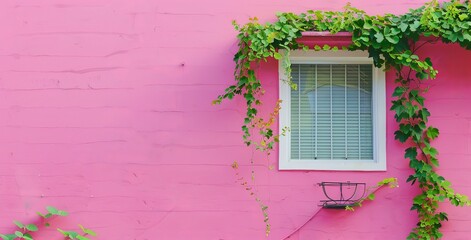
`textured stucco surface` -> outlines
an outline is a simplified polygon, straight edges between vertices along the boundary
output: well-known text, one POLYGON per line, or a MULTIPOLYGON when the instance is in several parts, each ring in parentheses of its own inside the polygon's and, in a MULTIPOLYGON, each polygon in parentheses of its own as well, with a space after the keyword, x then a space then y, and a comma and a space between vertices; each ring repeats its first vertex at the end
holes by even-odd
MULTIPOLYGON (((198 1, 182 0, 164 1, 155 0, 11 1, 0 2, 0 233, 12 231, 11 220, 36 221, 35 213, 49 204, 69 211, 72 216, 54 223, 71 227, 80 223, 97 231, 100 239, 163 239, 240 240, 265 239, 263 219, 258 205, 238 183, 230 164, 234 161, 241 162, 241 174, 249 178, 251 169, 247 164, 251 153, 242 145, 240 127, 244 113, 244 102, 240 98, 212 107, 211 102, 232 80, 233 65, 232 58, 236 48, 235 33, 230 25, 233 19, 244 22, 253 15, 268 21, 279 11, 300 12, 309 9, 340 10, 347 1, 255 0, 198 1)), ((404 182, 411 171, 403 157, 403 147, 394 141, 393 133, 396 128, 392 113, 387 113, 388 172, 365 172, 268 171, 264 159, 256 159, 257 191, 269 207, 272 231, 268 239, 281 239, 306 221, 316 210, 322 191, 313 184, 322 181, 359 181, 373 184, 385 177, 399 177, 399 189, 385 189, 377 194, 377 200, 352 213, 343 211, 323 211, 291 239, 404 239, 416 221, 416 214, 408 210, 416 190, 404 182)), ((452 181, 459 192, 471 195, 469 176, 471 169, 471 53, 454 46, 437 44, 422 48, 420 55, 431 57, 440 73, 438 79, 431 82, 427 100, 432 115, 431 122, 441 130, 441 136, 436 142, 441 161, 440 173, 452 181)), ((471 209, 450 207, 446 202, 442 207, 448 209, 450 221, 444 224, 445 239, 469 239, 471 234, 471 209)), ((424 1, 355 1, 351 4, 372 13, 400 13, 421 5, 424 1)), ((261 66, 260 76, 266 86, 265 107, 270 110, 277 97, 277 62, 271 61, 261 66)), ((394 74, 388 73, 387 96, 391 95, 394 74)), ((50 234, 38 239, 61 239, 56 233, 50 234)), ((274 156, 271 163, 276 165, 277 160, 274 156)))

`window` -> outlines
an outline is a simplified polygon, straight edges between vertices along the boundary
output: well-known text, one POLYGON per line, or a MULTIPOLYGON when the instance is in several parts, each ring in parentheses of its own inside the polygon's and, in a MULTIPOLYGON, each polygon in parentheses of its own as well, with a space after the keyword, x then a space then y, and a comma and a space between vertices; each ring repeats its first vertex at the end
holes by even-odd
POLYGON ((281 138, 279 165, 280 170, 334 170, 377 171, 386 170, 385 117, 386 113, 385 98, 385 74, 383 70, 374 67, 372 60, 367 57, 367 53, 359 51, 355 52, 341 51, 336 52, 294 51, 290 53, 292 81, 297 84, 298 90, 293 90, 285 82, 287 78, 280 60, 280 97, 283 101, 280 113, 280 129, 289 126, 290 130, 286 136, 281 138))

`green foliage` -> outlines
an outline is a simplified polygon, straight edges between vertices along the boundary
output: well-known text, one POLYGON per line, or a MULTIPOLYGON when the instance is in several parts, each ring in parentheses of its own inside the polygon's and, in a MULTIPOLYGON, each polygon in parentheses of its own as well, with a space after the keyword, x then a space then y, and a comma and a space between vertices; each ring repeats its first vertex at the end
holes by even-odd
POLYGON ((80 225, 78 225, 81 230, 84 234, 85 235, 96 236, 96 234, 93 230, 89 229, 86 228, 79 224, 80 225))
POLYGON ((388 187, 393 188, 399 187, 398 186, 397 178, 391 178, 386 178, 377 183, 376 186, 368 187, 365 191, 365 193, 366 197, 363 197, 356 202, 354 206, 347 206, 346 205, 345 210, 350 211, 355 211, 355 207, 361 207, 364 201, 368 200, 371 201, 375 200, 376 196, 375 193, 380 189, 386 186, 390 186, 388 187))
POLYGON ((398 182, 397 178, 386 178, 381 181, 377 183, 377 188, 379 188, 385 186, 389 186, 390 188, 394 188, 398 187, 398 182))
MULTIPOLYGON (((17 229, 13 234, 0 234, 0 238, 3 240, 15 240, 20 239, 31 240, 35 240, 31 234, 32 233, 41 230, 38 225, 34 224, 24 224, 18 221, 12 222, 16 225, 17 229)), ((85 228, 79 224, 79 228, 81 229, 82 233, 78 233, 73 231, 65 231, 58 228, 57 231, 61 233, 65 236, 65 240, 66 239, 91 240, 85 236, 96 236, 96 233, 90 229, 85 228)), ((46 207, 47 212, 43 213, 37 212, 37 214, 41 217, 41 221, 46 228, 50 226, 49 220, 54 217, 61 217, 68 216, 68 213, 51 206, 46 207)))
POLYGON ((68 231, 57 228, 57 231, 61 233, 66 237, 66 239, 88 240, 90 240, 91 239, 86 236, 96 236, 96 233, 90 229, 85 228, 81 225, 80 224, 78 225, 82 232, 83 233, 79 233, 74 231, 68 231))
MULTIPOLYGON (((442 222, 447 220, 447 213, 438 212, 438 203, 447 199, 454 205, 459 206, 470 205, 468 198, 454 192, 449 182, 435 172, 435 167, 439 166, 438 157, 438 150, 431 146, 431 142, 439 136, 439 129, 427 125, 430 113, 424 104, 426 99, 422 96, 427 89, 422 88, 421 83, 426 80, 435 78, 437 74, 429 58, 420 58, 416 53, 422 46, 441 40, 446 43, 456 43, 466 49, 471 49, 471 2, 455 0, 442 3, 434 0, 417 9, 412 9, 408 13, 397 16, 390 14, 382 16, 371 16, 362 11, 347 5, 344 11, 339 12, 327 11, 309 11, 301 14, 279 13, 275 22, 262 24, 254 17, 246 24, 241 26, 234 22, 234 27, 238 31, 239 49, 233 58, 236 64, 234 73, 236 84, 228 87, 213 103, 218 105, 225 99, 232 99, 237 95, 243 96, 246 102, 247 110, 242 129, 244 142, 249 146, 256 145, 256 149, 266 152, 267 157, 280 136, 275 134, 271 127, 272 120, 265 121, 261 118, 257 107, 261 105, 260 97, 264 92, 256 74, 257 64, 272 57, 281 60, 286 71, 290 76, 290 61, 280 50, 287 54, 293 49, 310 49, 297 41, 305 31, 329 31, 333 33, 344 31, 352 33, 352 44, 342 50, 366 50, 374 61, 375 66, 395 70, 397 87, 394 91, 391 110, 395 113, 395 119, 400 128, 395 132, 395 138, 408 146, 405 152, 405 158, 409 159, 409 165, 415 172, 406 180, 413 184, 417 182, 422 192, 414 198, 412 209, 418 212, 419 222, 410 234, 408 239, 437 239, 443 237, 439 230, 442 222), (255 141, 252 136, 254 132, 260 135, 261 141, 255 141), (428 37, 420 41, 420 37, 428 37)), ((312 50, 321 51, 337 51, 338 47, 329 45, 319 46, 315 45, 312 50)), ((283 79, 295 90, 297 86, 288 79, 283 79)), ((274 112, 279 111, 279 103, 274 112)))

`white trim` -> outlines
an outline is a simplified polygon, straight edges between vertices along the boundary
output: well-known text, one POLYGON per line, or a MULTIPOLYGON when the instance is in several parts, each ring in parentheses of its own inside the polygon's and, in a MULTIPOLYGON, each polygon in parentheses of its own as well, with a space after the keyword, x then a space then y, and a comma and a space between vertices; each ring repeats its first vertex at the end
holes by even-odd
MULTIPOLYGON (((385 74, 384 70, 373 67, 373 150, 374 160, 347 160, 343 159, 335 160, 307 160, 291 159, 290 155, 291 137, 288 131, 285 136, 280 138, 279 151, 279 170, 331 170, 354 171, 386 171, 386 95, 385 74)), ((296 50, 289 53, 290 63, 295 64, 373 64, 372 58, 368 58, 368 53, 361 51, 340 51, 334 52, 316 51, 310 50, 308 51, 296 50)), ((291 87, 285 82, 287 77, 282 64, 284 61, 282 58, 279 62, 279 74, 280 79, 279 84, 279 93, 282 100, 279 118, 280 121, 279 128, 280 133, 284 127, 291 126, 290 105, 291 107, 291 87)), ((286 56, 286 54, 281 55, 286 56)))

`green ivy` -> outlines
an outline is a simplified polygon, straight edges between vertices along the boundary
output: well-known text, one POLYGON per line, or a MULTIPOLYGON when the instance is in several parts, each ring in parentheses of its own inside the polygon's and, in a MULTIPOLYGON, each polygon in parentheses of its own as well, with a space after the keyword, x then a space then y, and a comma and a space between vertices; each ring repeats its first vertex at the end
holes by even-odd
MULTIPOLYGON (((238 33, 239 48, 234 57, 235 67, 234 73, 236 84, 228 87, 213 103, 218 105, 225 99, 232 99, 237 95, 243 96, 246 102, 247 111, 242 128, 244 142, 248 146, 255 145, 257 149, 265 152, 269 155, 280 136, 275 134, 271 126, 271 121, 261 118, 258 109, 262 103, 259 97, 265 93, 256 74, 258 63, 269 58, 284 59, 283 65, 289 77, 290 69, 289 57, 282 57, 280 50, 285 50, 288 55, 290 50, 310 48, 296 41, 302 37, 302 32, 311 31, 348 32, 352 33, 352 43, 344 49, 349 51, 366 50, 374 61, 375 66, 396 71, 396 86, 394 91, 391 111, 395 112, 395 119, 399 126, 399 130, 395 132, 395 138, 407 146, 404 157, 409 160, 409 165, 415 172, 406 180, 412 184, 417 184, 422 192, 413 199, 412 209, 418 212, 419 221, 407 239, 438 239, 442 237, 440 230, 443 221, 447 220, 447 213, 438 211, 439 203, 448 200, 455 206, 471 205, 467 197, 456 193, 451 187, 451 183, 435 172, 435 168, 439 166, 438 150, 430 144, 439 136, 439 130, 427 124, 430 113, 425 106, 424 89, 421 84, 428 79, 434 79, 438 73, 433 67, 431 59, 419 57, 416 53, 423 46, 440 40, 446 43, 456 43, 465 49, 471 49, 471 10, 470 1, 453 0, 449 2, 439 3, 435 0, 400 16, 389 14, 381 16, 371 16, 362 11, 347 5, 344 11, 309 11, 301 14, 279 13, 275 22, 262 24, 254 17, 246 24, 241 26, 234 22, 234 26, 238 33), (424 41, 418 42, 421 37, 426 37, 424 41)), ((312 47, 317 51, 339 50, 334 46, 325 45, 312 47)), ((297 86, 286 78, 286 82, 295 90, 297 86)), ((279 111, 278 106, 274 113, 279 111)))
POLYGON ((386 186, 390 186, 388 187, 393 188, 399 187, 398 186, 397 178, 385 178, 379 182, 375 185, 367 188, 365 191, 365 197, 363 197, 357 201, 355 203, 353 206, 347 206, 346 205, 345 210, 350 211, 355 211, 355 207, 361 207, 364 201, 369 200, 369 201, 373 201, 376 197, 375 193, 382 188, 386 186))
MULTIPOLYGON (((34 240, 32 233, 36 233, 41 230, 40 225, 34 224, 24 224, 18 221, 13 222, 17 228, 14 233, 8 234, 0 234, 0 238, 4 240, 15 240, 19 239, 30 240, 34 240)), ((68 212, 61 210, 51 206, 46 207, 47 213, 36 212, 41 219, 42 225, 45 227, 50 227, 50 220, 55 217, 63 217, 68 216, 68 212)), ((85 228, 80 224, 78 225, 82 232, 78 233, 73 231, 65 231, 58 228, 57 231, 63 234, 65 238, 63 239, 91 240, 86 236, 96 236, 96 233, 90 229, 85 228)))

